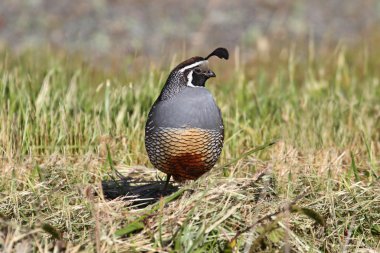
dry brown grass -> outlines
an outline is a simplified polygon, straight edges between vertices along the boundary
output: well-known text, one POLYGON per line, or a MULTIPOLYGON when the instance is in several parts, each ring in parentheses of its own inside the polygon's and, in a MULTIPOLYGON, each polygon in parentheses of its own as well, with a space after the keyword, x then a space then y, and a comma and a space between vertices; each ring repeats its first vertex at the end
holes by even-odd
POLYGON ((0 168, 0 250, 7 252, 90 251, 109 252, 202 252, 206 251, 287 252, 374 252, 379 250, 380 220, 379 149, 380 95, 377 59, 363 58, 360 50, 354 52, 338 47, 327 60, 317 58, 307 61, 295 57, 297 51, 279 54, 277 63, 272 65, 257 62, 240 64, 236 55, 233 71, 224 71, 218 85, 209 85, 221 106, 226 126, 226 139, 221 161, 218 166, 200 180, 180 186, 181 190, 145 208, 130 207, 131 201, 126 198, 105 199, 101 184, 118 177, 114 168, 123 175, 148 180, 157 180, 159 173, 150 167, 143 145, 143 128, 147 112, 167 74, 167 70, 153 68, 131 75, 120 73, 103 73, 80 64, 66 65, 65 60, 53 55, 23 55, 19 57, 4 55, 0 67, 0 168), (275 140, 280 140, 274 145, 248 155, 243 154, 258 145, 275 140), (364 62, 351 62, 356 57, 364 62))

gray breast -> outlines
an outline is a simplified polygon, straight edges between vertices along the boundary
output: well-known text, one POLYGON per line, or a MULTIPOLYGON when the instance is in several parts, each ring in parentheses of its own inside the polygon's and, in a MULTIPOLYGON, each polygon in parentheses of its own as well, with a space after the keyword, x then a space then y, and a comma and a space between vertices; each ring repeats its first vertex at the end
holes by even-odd
POLYGON ((152 108, 149 114, 147 125, 148 128, 163 127, 180 128, 189 127, 193 128, 210 129, 221 131, 223 131, 223 124, 220 111, 215 102, 210 92, 205 87, 186 87, 172 98, 162 101, 157 102, 152 108))

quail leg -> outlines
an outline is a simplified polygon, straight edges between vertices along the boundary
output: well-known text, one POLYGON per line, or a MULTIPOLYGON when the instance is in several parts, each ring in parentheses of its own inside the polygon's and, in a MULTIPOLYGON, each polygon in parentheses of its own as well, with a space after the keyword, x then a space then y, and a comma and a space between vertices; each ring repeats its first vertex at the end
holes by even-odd
POLYGON ((170 174, 167 174, 167 176, 165 184, 162 190, 162 192, 166 192, 167 188, 168 187, 171 176, 170 174))

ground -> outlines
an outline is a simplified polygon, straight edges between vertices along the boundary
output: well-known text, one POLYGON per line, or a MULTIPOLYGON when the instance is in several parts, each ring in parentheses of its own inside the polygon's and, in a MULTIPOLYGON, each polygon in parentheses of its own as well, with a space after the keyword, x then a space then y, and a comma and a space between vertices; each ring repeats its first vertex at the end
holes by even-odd
MULTIPOLYGON (((222 156, 216 167, 197 181, 178 185, 179 190, 146 207, 133 205, 130 196, 106 199, 103 186, 109 183, 116 191, 123 189, 122 177, 129 177, 139 181, 160 180, 164 175, 156 171, 149 162, 144 145, 144 126, 148 111, 166 79, 171 67, 167 64, 148 63, 132 68, 122 67, 134 61, 132 56, 115 69, 102 70, 81 60, 80 56, 44 49, 29 51, 18 54, 2 51, 0 63, 0 220, 0 250, 6 252, 43 252, 51 250, 73 252, 138 252, 142 251, 173 252, 236 252, 245 250, 249 252, 377 252, 380 248, 380 94, 378 49, 371 42, 351 48, 341 44, 329 49, 314 48, 312 43, 306 47, 290 45, 275 49, 261 48, 252 60, 241 62, 239 47, 231 51, 232 58, 228 61, 211 60, 211 66, 217 76, 207 84, 221 109, 225 124, 226 136, 222 156)), ((180 60, 177 56, 172 65, 180 60)))

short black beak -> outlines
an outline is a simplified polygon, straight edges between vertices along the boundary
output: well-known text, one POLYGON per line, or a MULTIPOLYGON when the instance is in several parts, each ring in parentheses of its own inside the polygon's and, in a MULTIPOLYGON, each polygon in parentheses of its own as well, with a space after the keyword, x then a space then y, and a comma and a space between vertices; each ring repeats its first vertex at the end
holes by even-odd
POLYGON ((216 77, 215 73, 213 71, 209 70, 205 73, 205 76, 209 77, 207 78, 216 77))

